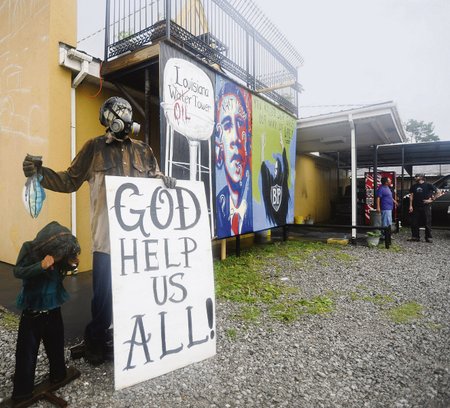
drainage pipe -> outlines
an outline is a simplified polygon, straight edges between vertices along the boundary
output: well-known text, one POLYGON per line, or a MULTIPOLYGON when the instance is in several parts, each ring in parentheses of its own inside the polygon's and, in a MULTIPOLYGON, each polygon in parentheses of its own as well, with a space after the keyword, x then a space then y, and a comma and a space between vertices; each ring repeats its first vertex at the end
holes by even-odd
MULTIPOLYGON (((70 124, 71 132, 71 145, 70 149, 71 163, 74 158, 76 154, 76 88, 72 86, 71 91, 71 120, 70 124)), ((71 230, 72 234, 76 236, 77 230, 77 220, 76 211, 77 207, 76 198, 76 192, 71 192, 71 230)))

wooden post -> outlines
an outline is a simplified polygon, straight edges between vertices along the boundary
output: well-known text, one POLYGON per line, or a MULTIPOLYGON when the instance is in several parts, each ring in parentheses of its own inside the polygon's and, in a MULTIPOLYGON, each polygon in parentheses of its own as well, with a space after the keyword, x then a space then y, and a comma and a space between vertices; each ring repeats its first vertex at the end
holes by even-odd
POLYGON ((226 259, 226 239, 222 239, 221 242, 221 250, 220 259, 222 260, 226 259))

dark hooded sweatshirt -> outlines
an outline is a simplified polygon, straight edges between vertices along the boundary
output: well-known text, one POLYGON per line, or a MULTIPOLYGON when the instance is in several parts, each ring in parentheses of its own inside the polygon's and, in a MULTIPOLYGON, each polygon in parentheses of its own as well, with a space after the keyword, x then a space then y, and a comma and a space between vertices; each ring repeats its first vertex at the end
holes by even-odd
POLYGON ((50 223, 41 230, 33 241, 28 241, 24 243, 21 249, 15 266, 13 270, 15 277, 23 280, 22 288, 17 298, 17 307, 20 309, 27 309, 35 311, 51 310, 60 306, 70 297, 62 285, 66 272, 60 263, 55 263, 52 268, 42 269, 41 262, 46 255, 55 255, 52 251, 56 246, 63 246, 73 238, 70 230, 54 221, 50 223))

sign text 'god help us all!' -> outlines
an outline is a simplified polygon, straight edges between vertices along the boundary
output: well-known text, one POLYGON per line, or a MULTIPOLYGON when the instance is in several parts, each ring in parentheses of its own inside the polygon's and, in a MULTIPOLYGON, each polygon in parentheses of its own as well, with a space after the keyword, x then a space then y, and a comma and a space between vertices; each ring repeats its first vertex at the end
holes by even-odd
POLYGON ((209 222, 203 182, 178 180, 176 188, 168 190, 160 179, 154 179, 107 176, 106 181, 111 253, 114 329, 114 356, 115 388, 120 389, 166 373, 212 356, 216 353, 214 282, 209 222))

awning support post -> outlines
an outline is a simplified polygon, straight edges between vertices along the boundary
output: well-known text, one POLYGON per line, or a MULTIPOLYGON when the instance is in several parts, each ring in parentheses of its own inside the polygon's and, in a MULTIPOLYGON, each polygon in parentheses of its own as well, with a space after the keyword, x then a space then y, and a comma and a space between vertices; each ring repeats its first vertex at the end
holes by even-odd
MULTIPOLYGON (((355 127, 351 113, 348 118, 351 134, 351 189, 352 207, 352 211, 351 218, 352 226, 356 226, 357 200, 357 171, 356 140, 356 136, 355 127)), ((356 242, 356 236, 357 232, 356 228, 352 228, 351 236, 351 240, 354 245, 356 242)))
POLYGON ((373 208, 376 209, 377 204, 377 197, 378 177, 378 145, 374 145, 374 155, 373 176, 373 197, 374 201, 373 204, 373 208))

